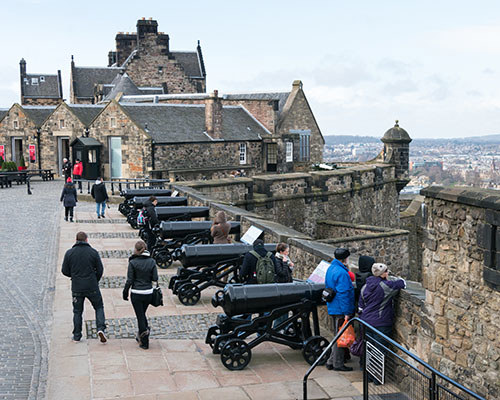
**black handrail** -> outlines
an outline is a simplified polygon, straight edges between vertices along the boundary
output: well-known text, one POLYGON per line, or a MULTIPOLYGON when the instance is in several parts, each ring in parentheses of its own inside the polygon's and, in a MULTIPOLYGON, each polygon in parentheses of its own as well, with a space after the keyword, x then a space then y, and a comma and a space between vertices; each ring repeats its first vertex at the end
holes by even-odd
MULTIPOLYGON (((303 381, 303 399, 307 400, 307 379, 319 363, 342 335, 347 328, 355 322, 357 322, 369 330, 374 332, 383 339, 401 351, 405 354, 419 363, 432 372, 432 380, 435 386, 436 377, 439 377, 477 400, 486 400, 486 399, 466 388, 440 372, 418 357, 407 350, 392 339, 357 317, 355 317, 350 319, 346 325, 341 329, 308 370, 304 376, 303 381)), ((434 398, 433 393, 431 393, 431 398, 434 398)), ((366 388, 364 388, 365 394, 366 392, 366 388)))
MULTIPOLYGON (((111 180, 107 181, 103 180, 102 182, 106 184, 110 185, 111 193, 113 196, 115 193, 116 184, 118 187, 118 193, 122 192, 122 185, 125 185, 127 189, 130 189, 131 185, 133 185, 134 189, 143 188, 147 186, 164 187, 170 184, 170 180, 150 179, 135 178, 125 179, 112 178, 111 180)), ((74 179, 73 181, 76 187, 78 182, 82 184, 79 188, 81 194, 83 192, 83 184, 87 184, 87 193, 90 194, 91 190, 91 184, 95 180, 78 179, 74 179)))

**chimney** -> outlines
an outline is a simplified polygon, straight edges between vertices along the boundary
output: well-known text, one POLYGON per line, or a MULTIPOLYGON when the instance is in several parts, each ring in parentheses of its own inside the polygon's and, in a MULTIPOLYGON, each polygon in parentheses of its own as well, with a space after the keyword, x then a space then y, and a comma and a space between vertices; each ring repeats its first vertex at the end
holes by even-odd
POLYGON ((26 62, 23 57, 20 62, 20 70, 21 78, 24 78, 26 75, 26 62))
POLYGON ((218 91, 214 90, 205 101, 205 119, 206 131, 208 135, 214 139, 221 139, 222 133, 222 103, 218 95, 218 91))

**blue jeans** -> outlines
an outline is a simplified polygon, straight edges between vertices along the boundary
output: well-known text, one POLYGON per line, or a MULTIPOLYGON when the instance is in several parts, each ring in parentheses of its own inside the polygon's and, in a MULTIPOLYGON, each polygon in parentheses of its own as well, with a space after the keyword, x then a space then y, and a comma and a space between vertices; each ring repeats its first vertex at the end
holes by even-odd
POLYGON ((96 203, 96 208, 97 216, 104 216, 104 214, 106 206, 106 201, 104 201, 100 203, 96 203), (101 212, 100 210, 101 207, 101 212))
POLYGON ((105 331, 106 328, 103 301, 99 288, 95 291, 79 292, 72 292, 73 300, 73 325, 74 323, 73 335, 74 339, 79 340, 82 336, 82 316, 84 308, 84 304, 85 298, 88 298, 95 310, 97 331, 105 331))

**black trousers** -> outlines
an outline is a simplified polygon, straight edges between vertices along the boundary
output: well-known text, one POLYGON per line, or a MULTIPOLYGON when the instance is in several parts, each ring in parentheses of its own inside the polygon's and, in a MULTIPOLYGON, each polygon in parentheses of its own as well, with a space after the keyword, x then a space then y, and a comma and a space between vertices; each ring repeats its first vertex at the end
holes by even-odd
POLYGON ((146 312, 148 307, 151 303, 152 298, 152 294, 145 294, 147 295, 141 294, 131 293, 131 301, 137 318, 139 334, 143 333, 149 329, 148 321, 146 316, 146 312))
POLYGON ((73 217, 74 211, 74 207, 65 207, 65 217, 67 220, 68 216, 69 215, 72 219, 73 217))
POLYGON ((73 300, 73 322, 74 326, 73 335, 74 339, 79 340, 82 336, 82 316, 84 308, 84 304, 85 298, 89 299, 95 311, 97 330, 100 331, 105 331, 106 327, 105 322, 105 318, 103 302, 100 290, 98 289, 94 291, 80 292, 72 292, 73 300))

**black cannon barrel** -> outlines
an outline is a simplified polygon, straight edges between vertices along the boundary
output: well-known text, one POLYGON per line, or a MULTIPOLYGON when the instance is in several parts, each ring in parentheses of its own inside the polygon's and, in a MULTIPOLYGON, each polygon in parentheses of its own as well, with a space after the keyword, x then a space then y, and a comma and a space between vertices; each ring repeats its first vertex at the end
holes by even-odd
MULTIPOLYGON (((234 244, 220 244, 198 245, 182 245, 180 260, 184 267, 204 265, 213 265, 217 263, 236 258, 241 256, 252 250, 254 246, 241 243, 236 243, 234 244)), ((276 248, 276 244, 265 244, 266 251, 267 250, 274 253, 276 248)))
POLYGON ((276 308, 299 302, 304 299, 313 301, 318 304, 323 304, 321 298, 322 292, 325 287, 324 284, 311 283, 303 281, 295 281, 292 283, 282 283, 253 285, 231 284, 226 285, 223 290, 216 293, 212 300, 212 304, 216 307, 221 305, 226 315, 231 316, 246 314, 269 312, 276 308))
MULTIPOLYGON (((179 197, 161 196, 157 198, 157 202, 158 200, 157 206, 187 206, 187 197, 179 197)), ((135 196, 132 200, 132 204, 135 209, 140 209, 144 207, 144 203, 149 200, 149 196, 135 196)))
POLYGON ((167 189, 154 189, 152 188, 148 189, 144 188, 146 189, 127 189, 123 190, 120 194, 120 196, 125 197, 126 200, 131 199, 136 196, 146 196, 148 197, 152 195, 159 197, 162 196, 171 196, 172 192, 171 190, 167 189))
MULTIPOLYGON (((183 238, 188 235, 193 234, 205 232, 209 231, 212 225, 212 221, 162 221, 160 226, 160 230, 162 238, 167 239, 172 239, 183 238)), ((240 234, 240 222, 230 221, 231 227, 229 234, 240 234)))
POLYGON ((173 218, 185 215, 190 218, 209 217, 209 207, 182 206, 165 206, 163 207, 156 207, 156 212, 159 220, 164 221, 173 218))

